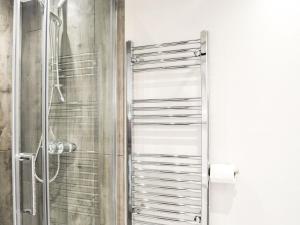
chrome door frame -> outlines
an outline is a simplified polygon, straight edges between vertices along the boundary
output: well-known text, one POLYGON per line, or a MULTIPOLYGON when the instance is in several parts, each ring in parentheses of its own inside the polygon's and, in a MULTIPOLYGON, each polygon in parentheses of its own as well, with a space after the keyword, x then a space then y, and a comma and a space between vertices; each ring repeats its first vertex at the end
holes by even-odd
POLYGON ((50 20, 50 0, 44 0, 44 8, 42 32, 42 91, 42 144, 43 148, 42 155, 42 176, 44 181, 43 184, 43 225, 50 225, 50 200, 49 195, 50 191, 49 186, 49 167, 48 146, 48 127, 49 129, 48 120, 48 102, 49 104, 48 95, 48 80, 49 76, 48 75, 49 68, 48 61, 50 45, 48 40, 49 36, 50 20))
MULTIPOLYGON (((19 159, 20 149, 20 118, 21 114, 20 109, 20 98, 21 76, 21 57, 22 25, 21 8, 22 0, 15 0, 14 3, 13 30, 12 75, 12 183, 13 205, 13 225, 22 225, 22 216, 20 202, 21 195, 20 192, 20 163, 19 159)), ((42 176, 44 181, 43 186, 43 225, 50 225, 49 194, 49 166, 48 152, 46 151, 48 144, 48 121, 47 117, 48 95, 48 55, 49 17, 50 0, 44 0, 44 10, 42 22, 42 44, 41 48, 42 52, 42 104, 42 144, 43 148, 42 155, 42 176)))
POLYGON ((20 181, 19 162, 16 156, 20 153, 19 150, 19 143, 20 139, 19 135, 20 127, 20 81, 20 76, 21 54, 21 38, 22 36, 20 26, 21 28, 21 4, 20 0, 14 0, 13 33, 13 42, 12 65, 12 119, 11 117, 12 123, 12 183, 13 207, 13 225, 21 225, 21 221, 20 192, 20 181))
POLYGON ((126 145, 125 147, 126 151, 125 157, 126 161, 126 193, 125 191, 127 204, 126 205, 126 225, 132 225, 132 182, 131 178, 132 174, 132 130, 133 126, 132 121, 132 115, 133 93, 133 74, 132 63, 131 63, 133 43, 132 41, 126 41, 126 54, 125 63, 126 67, 125 72, 125 82, 126 82, 125 86, 126 90, 125 95, 125 99, 124 101, 126 105, 126 129, 125 133, 126 145))

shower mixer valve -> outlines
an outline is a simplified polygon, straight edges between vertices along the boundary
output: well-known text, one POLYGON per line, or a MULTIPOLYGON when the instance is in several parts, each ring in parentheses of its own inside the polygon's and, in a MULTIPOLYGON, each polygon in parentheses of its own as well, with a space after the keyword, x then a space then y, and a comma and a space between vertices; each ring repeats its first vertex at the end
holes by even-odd
POLYGON ((77 147, 74 143, 58 141, 54 141, 49 143, 48 150, 49 154, 54 154, 59 155, 63 153, 69 153, 74 152, 77 148, 77 147))

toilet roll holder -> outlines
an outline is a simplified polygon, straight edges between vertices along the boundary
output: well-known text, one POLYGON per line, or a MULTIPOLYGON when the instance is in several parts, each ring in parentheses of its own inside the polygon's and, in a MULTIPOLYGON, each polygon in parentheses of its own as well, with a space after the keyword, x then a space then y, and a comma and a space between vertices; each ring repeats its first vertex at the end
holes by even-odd
MULTIPOLYGON (((237 176, 240 172, 238 168, 234 167, 233 173, 235 180, 237 176)), ((211 165, 212 165, 214 164, 210 164, 208 170, 208 177, 210 181, 211 175, 211 165)))

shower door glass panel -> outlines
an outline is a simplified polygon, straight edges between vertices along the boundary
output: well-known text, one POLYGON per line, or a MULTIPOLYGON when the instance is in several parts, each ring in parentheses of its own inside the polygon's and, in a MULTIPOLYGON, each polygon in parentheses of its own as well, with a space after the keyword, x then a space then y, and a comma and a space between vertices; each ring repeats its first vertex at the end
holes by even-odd
POLYGON ((115 225, 116 208, 115 203, 115 120, 115 90, 114 59, 115 2, 110 0, 15 0, 14 21, 14 91, 13 158, 14 182, 14 219, 17 225, 115 225))
POLYGON ((46 219, 44 213, 45 198, 43 189, 47 182, 44 176, 42 158, 45 151, 43 144, 43 113, 44 89, 43 84, 45 76, 43 59, 43 55, 45 47, 44 35, 46 28, 44 25, 45 17, 45 10, 42 2, 36 1, 21 1, 15 0, 15 43, 14 88, 15 99, 14 108, 14 143, 15 175, 16 188, 15 197, 16 201, 15 218, 17 225, 42 225, 46 219))
POLYGON ((48 46, 48 104, 49 113, 48 120, 49 127, 48 131, 50 184, 50 219, 51 225, 114 225, 115 221, 114 184, 115 175, 114 110, 114 98, 113 51, 113 33, 112 35, 114 1, 108 0, 50 0, 50 12, 48 46))

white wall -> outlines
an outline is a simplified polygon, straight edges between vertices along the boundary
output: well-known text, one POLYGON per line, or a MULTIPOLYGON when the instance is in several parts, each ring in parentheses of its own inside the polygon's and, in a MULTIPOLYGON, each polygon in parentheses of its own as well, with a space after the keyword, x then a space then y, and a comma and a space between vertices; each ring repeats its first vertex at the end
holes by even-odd
POLYGON ((197 38, 201 30, 205 29, 209 30, 209 71, 210 93, 210 156, 212 162, 232 162, 239 167, 240 173, 236 186, 212 185, 211 190, 211 203, 210 220, 212 225, 299 225, 300 183, 300 32, 300 1, 296 0, 188 0, 126 0, 126 39, 131 39, 137 44, 180 40, 197 38))

